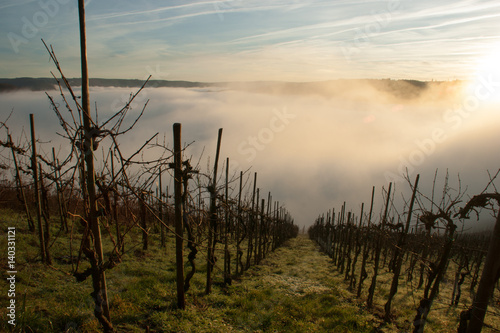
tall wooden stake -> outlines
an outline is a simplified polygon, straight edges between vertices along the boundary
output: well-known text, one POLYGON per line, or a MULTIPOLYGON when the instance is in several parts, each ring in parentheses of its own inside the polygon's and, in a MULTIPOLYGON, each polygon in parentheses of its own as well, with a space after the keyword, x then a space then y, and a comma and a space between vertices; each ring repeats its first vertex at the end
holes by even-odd
POLYGON ((254 213, 254 233, 253 231, 254 239, 253 253, 254 259, 254 264, 257 265, 258 263, 258 256, 259 234, 260 229, 259 208, 259 202, 260 190, 261 189, 257 188, 256 195, 255 208, 255 212, 251 211, 254 213))
POLYGON ((226 160, 226 170, 225 177, 226 175, 225 184, 225 217, 224 240, 224 284, 231 284, 231 265, 230 254, 228 244, 229 230, 230 226, 229 215, 229 208, 228 201, 229 195, 228 191, 229 173, 229 157, 226 160))
POLYGON ((385 305, 385 310, 384 321, 388 323, 391 319, 391 306, 393 297, 396 295, 398 288, 399 278, 403 261, 404 253, 403 248, 404 248, 406 236, 408 233, 413 211, 414 202, 415 202, 419 179, 420 175, 418 174, 416 178, 411 199, 410 205, 408 211, 407 219, 404 231, 401 232, 396 249, 396 254, 395 256, 396 264, 394 268, 394 273, 389 295, 387 301, 385 305))
POLYGON ((140 198, 140 214, 142 233, 143 251, 146 251, 148 248, 148 235, 146 218, 147 212, 146 193, 142 191, 140 198))
MULTIPOLYGON (((85 14, 85 9, 84 0, 78 0, 79 10, 80 39, 81 57, 82 95, 82 111, 84 130, 84 137, 83 152, 85 160, 86 170, 85 179, 88 198, 88 221, 93 237, 95 251, 97 255, 98 267, 102 267, 103 263, 103 253, 100 226, 97 215, 97 203, 95 183, 95 178, 94 157, 93 153, 94 141, 93 133, 94 127, 90 111, 89 84, 86 41, 85 14)), ((107 319, 108 323, 101 321, 105 331, 113 332, 110 317, 105 272, 100 268, 98 273, 92 274, 94 289, 94 297, 96 304, 95 314, 98 319, 101 314, 107 319)))
MULTIPOLYGON (((44 238, 45 242, 44 246, 45 246, 44 252, 45 250, 45 262, 49 265, 53 264, 52 263, 50 254, 49 249, 50 231, 49 224, 50 223, 48 211, 48 205, 43 205, 45 206, 43 210, 42 211, 42 218, 44 219, 45 223, 44 238)), ((39 173, 38 172, 39 178, 39 188, 42 195, 42 202, 44 202, 44 194, 45 190, 43 180, 43 175, 42 170, 41 163, 38 163, 39 173)), ((41 202, 40 205, 41 207, 41 202)))
POLYGON ((357 298, 361 297, 361 292, 364 280, 365 280, 367 276, 366 269, 366 264, 368 257, 368 253, 369 249, 368 245, 370 232, 371 220, 374 202, 375 186, 373 186, 372 191, 370 208, 366 230, 366 231, 363 248, 362 261, 361 269, 357 292, 357 298))
POLYGON ((209 294, 211 291, 212 279, 212 271, 215 264, 215 257, 214 253, 217 239, 216 240, 217 218, 217 208, 216 203, 217 191, 216 187, 217 181, 217 173, 218 163, 220 151, 222 132, 222 127, 218 133, 217 147, 216 151, 216 155, 214 165, 214 171, 212 184, 210 186, 210 211, 208 233, 208 244, 207 267, 206 294, 209 294))
POLYGON ((252 196, 252 200, 251 211, 249 212, 249 216, 248 237, 247 254, 246 261, 246 265, 245 269, 249 268, 251 264, 251 259, 253 251, 253 238, 255 226, 254 212, 255 202, 256 188, 257 178, 257 174, 255 171, 254 176, 254 178, 252 196))
POLYGON ((16 174, 16 180, 17 186, 20 192, 20 196, 26 212, 28 224, 28 229, 29 227, 30 232, 34 232, 35 228, 33 220, 28 207, 28 204, 20 175, 19 168, 13 142, 10 134, 8 134, 8 139, 11 144, 11 151, 14 163, 16 174))
POLYGON ((494 293, 495 285, 498 281, 500 276, 500 262, 498 259, 498 253, 500 253, 500 210, 497 214, 496 221, 490 242, 480 282, 479 283, 476 296, 473 302, 471 310, 471 319, 466 332, 471 333, 480 332, 484 324, 484 318, 486 314, 488 305, 491 298, 494 293))
POLYGON ((183 216, 182 193, 183 180, 182 173, 182 158, 181 135, 181 124, 176 122, 173 126, 174 138, 174 185, 175 207, 176 256, 177 286, 177 301, 179 309, 185 309, 184 277, 183 250, 183 216))
POLYGON ((160 247, 163 248, 166 246, 166 236, 164 223, 163 208, 164 204, 163 199, 162 175, 162 169, 160 164, 159 169, 158 184, 159 196, 159 208, 160 230, 160 247))
POLYGON ((35 190, 35 197, 37 209, 37 221, 39 233, 39 240, 40 244, 41 256, 42 263, 46 263, 46 253, 44 232, 42 224, 42 218, 41 203, 39 183, 38 172, 37 154, 36 147, 35 127, 34 122, 34 115, 30 114, 31 140, 32 138, 32 154, 31 165, 33 173, 33 177, 35 190))
POLYGON ((112 218, 115 224, 116 229, 117 245, 117 250, 122 252, 123 253, 124 252, 124 248, 122 246, 122 240, 118 219, 118 214, 117 207, 118 209, 117 200, 117 189, 117 184, 115 176, 114 167, 114 153, 112 153, 111 156, 111 171, 112 177, 111 181, 113 185, 114 189, 113 194, 113 199, 112 218))
POLYGON ((261 207, 259 216, 260 220, 259 227, 258 235, 258 239, 257 256, 256 255, 257 261, 257 265, 262 260, 263 254, 263 234, 265 231, 265 217, 264 213, 265 205, 265 199, 261 199, 261 207))
POLYGON ((373 271, 373 275, 370 287, 369 288, 369 294, 367 300, 367 307, 370 308, 373 306, 373 300, 375 289, 377 278, 380 259, 381 249, 381 244, 383 236, 383 233, 387 218, 389 208, 392 183, 389 183, 389 187, 388 189, 385 209, 382 221, 380 226, 379 235, 377 236, 375 254, 375 259, 373 271))
POLYGON ((68 232, 67 217, 65 201, 59 181, 60 181, 60 172, 58 172, 59 166, 58 160, 55 155, 55 150, 52 146, 52 154, 54 166, 54 181, 56 185, 56 193, 58 201, 58 205, 61 223, 61 230, 65 230, 65 232, 68 232))
POLYGON ((241 272, 243 272, 243 265, 241 261, 242 255, 243 254, 240 245, 241 242, 240 237, 240 228, 242 228, 242 226, 243 220, 241 215, 242 213, 241 203, 242 185, 243 171, 240 171, 239 191, 238 198, 237 218, 236 225, 236 239, 237 243, 236 245, 237 249, 236 266, 236 275, 238 275, 240 263, 241 263, 241 272))

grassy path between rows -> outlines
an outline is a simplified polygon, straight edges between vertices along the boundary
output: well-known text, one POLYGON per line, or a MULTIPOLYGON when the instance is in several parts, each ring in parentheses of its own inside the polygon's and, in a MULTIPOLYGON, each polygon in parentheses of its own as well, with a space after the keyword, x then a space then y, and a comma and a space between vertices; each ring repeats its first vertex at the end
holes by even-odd
MULTIPOLYGON (((173 238, 169 237, 167 250, 157 247, 158 239, 153 236, 151 248, 145 252, 132 245, 118 266, 107 272, 108 289, 112 321, 118 332, 135 333, 144 333, 148 326, 151 333, 166 332, 408 332, 412 329, 411 321, 421 291, 414 292, 414 288, 403 281, 394 303, 395 323, 383 326, 381 318, 384 301, 392 274, 382 273, 376 288, 375 307, 370 312, 364 305, 369 279, 365 281, 363 297, 360 301, 347 288, 347 283, 338 271, 329 257, 320 251, 316 244, 303 234, 270 253, 259 265, 253 266, 229 286, 220 284, 222 256, 217 263, 215 284, 211 295, 205 295, 206 264, 204 255, 201 250, 197 258, 197 271, 191 282, 191 288, 187 294, 185 310, 178 310, 176 303, 175 270, 173 238)), ((39 263, 37 243, 33 235, 23 231, 17 237, 17 257, 16 297, 18 301, 18 326, 13 329, 4 321, 0 323, 0 332, 51 332, 80 333, 99 332, 100 328, 93 314, 92 288, 89 281, 77 283, 71 273, 71 263, 68 256, 68 237, 64 235, 57 239, 52 250, 54 261, 52 268, 39 263)), ((448 305, 447 289, 443 287, 444 298, 437 301, 426 330, 430 332, 456 332, 457 320, 461 307, 455 308, 448 305)), ((498 327, 498 316, 490 315, 490 326, 498 327)), ((1 306, 0 315, 5 319, 7 307, 1 306)), ((7 290, 7 284, 5 278, 0 284, 1 290, 7 290)), ((2 304, 7 304, 7 297, 4 293, 0 298, 2 304)), ((4 242, 0 239, 0 248, 6 248, 4 242)), ((9 223, 16 222, 14 214, 9 223)), ((81 270, 88 264, 83 261, 81 270)), ((190 268, 186 262, 186 273, 190 268)))
POLYGON ((191 304, 186 312, 180 315, 177 327, 166 327, 172 324, 166 317, 163 325, 156 321, 154 326, 163 326, 162 329, 180 330, 196 332, 374 332, 376 327, 380 325, 381 321, 352 302, 351 295, 338 283, 339 277, 334 277, 332 273, 334 269, 330 258, 320 252, 314 243, 303 235, 291 240, 271 254, 258 265, 251 268, 237 281, 223 292, 205 297, 196 304, 191 304), (186 327, 185 316, 189 316, 193 327, 186 327), (205 318, 197 324, 201 317, 205 318))

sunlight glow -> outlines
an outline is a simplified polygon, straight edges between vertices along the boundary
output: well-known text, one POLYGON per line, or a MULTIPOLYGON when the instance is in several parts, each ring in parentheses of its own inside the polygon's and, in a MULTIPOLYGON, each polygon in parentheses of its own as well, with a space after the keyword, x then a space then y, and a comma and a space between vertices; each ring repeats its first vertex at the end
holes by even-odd
POLYGON ((467 88, 466 93, 470 95, 474 95, 481 103, 494 104, 500 104, 500 43, 492 48, 492 52, 478 60, 477 69, 475 77, 471 83, 467 88))

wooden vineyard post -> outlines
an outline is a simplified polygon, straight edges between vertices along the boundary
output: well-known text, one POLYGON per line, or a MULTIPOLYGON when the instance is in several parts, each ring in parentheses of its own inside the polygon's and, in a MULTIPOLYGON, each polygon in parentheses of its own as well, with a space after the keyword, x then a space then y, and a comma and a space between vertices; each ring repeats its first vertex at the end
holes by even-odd
POLYGON ((52 152, 54 167, 54 181, 56 185, 56 192, 58 203, 59 212, 61 221, 61 230, 65 230, 65 232, 68 232, 67 215, 67 211, 65 203, 64 195, 62 191, 61 187, 59 183, 60 179, 59 164, 57 159, 56 159, 54 146, 52 148, 52 152))
POLYGON ((356 286, 356 266, 358 259, 358 257, 361 251, 361 244, 360 240, 362 231, 363 215, 364 207, 364 203, 362 203, 361 208, 361 210, 359 222, 359 227, 355 231, 356 233, 354 241, 354 257, 352 263, 352 267, 351 269, 352 273, 350 276, 350 284, 349 288, 350 290, 354 290, 356 286))
POLYGON ((260 232, 259 203, 260 190, 261 189, 257 188, 256 197, 255 207, 255 211, 253 212, 254 220, 254 233, 253 231, 254 239, 253 256, 254 260, 254 264, 257 265, 258 263, 258 258, 259 236, 260 232))
POLYGON ((265 238, 264 236, 265 241, 264 242, 263 255, 262 259, 266 258, 267 254, 269 250, 269 245, 272 229, 272 224, 271 209, 272 199, 271 192, 268 192, 267 210, 265 218, 265 226, 266 224, 265 231, 265 238))
POLYGON ((266 237, 265 238, 266 228, 266 217, 265 213, 264 208, 266 205, 266 199, 261 199, 262 205, 261 203, 260 214, 260 222, 259 243, 259 265, 262 259, 264 259, 264 252, 266 237))
POLYGON ((230 254, 228 245, 229 231, 230 224, 229 217, 229 191, 228 187, 229 177, 229 157, 226 160, 226 170, 225 177, 226 175, 225 184, 225 217, 224 240, 224 284, 231 284, 231 265, 230 254))
MULTIPOLYGON (((455 238, 455 231, 457 227, 454 223, 452 218, 451 208, 460 201, 451 200, 447 207, 443 208, 439 207, 436 214, 426 211, 420 216, 420 220, 425 224, 431 226, 435 224, 438 219, 442 219, 446 224, 446 230, 443 238, 444 242, 442 246, 441 252, 435 262, 431 264, 432 269, 428 275, 428 277, 424 292, 423 298, 420 300, 416 315, 413 322, 414 328, 413 333, 422 333, 427 322, 427 318, 429 314, 434 301, 439 293, 440 284, 444 277, 448 266, 448 262, 451 255, 455 238)), ((446 193, 447 185, 447 176, 443 192, 446 193)))
POLYGON ((10 134, 8 134, 8 141, 11 145, 11 150, 12 156, 14 163, 16 175, 16 182, 20 193, 20 197, 24 206, 25 211, 26 211, 28 226, 30 232, 35 232, 35 228, 33 220, 28 207, 28 204, 20 175, 16 154, 13 142, 10 134))
POLYGON ((338 235, 339 223, 335 224, 335 218, 336 214, 335 212, 335 208, 332 208, 332 218, 331 216, 332 224, 332 239, 331 244, 329 249, 330 251, 330 258, 331 256, 333 262, 336 263, 337 261, 336 245, 338 241, 338 235))
POLYGON ((240 245, 243 239, 243 237, 240 241, 240 231, 242 227, 243 220, 241 214, 242 214, 241 201, 242 187, 243 175, 243 171, 240 171, 239 189, 238 200, 237 210, 236 231, 235 229, 236 235, 236 253, 237 251, 236 260, 236 275, 238 275, 240 271, 239 272, 239 267, 241 267, 241 274, 243 271, 243 263, 241 262, 243 253, 241 249, 240 245))
POLYGON ((385 209, 383 218, 380 227, 379 233, 376 241, 374 269, 372 280, 369 289, 369 294, 367 300, 367 307, 370 308, 373 306, 373 300, 375 289, 377 278, 381 251, 382 233, 384 229, 386 222, 388 212, 389 208, 392 183, 389 183, 389 187, 388 189, 385 209))
POLYGON ((334 206, 332 209, 331 216, 331 229, 329 247, 328 249, 330 258, 335 262, 336 258, 334 258, 336 254, 335 253, 334 248, 336 240, 336 231, 338 226, 335 225, 335 222, 336 214, 334 206))
POLYGON ((180 309, 185 309, 184 277, 183 250, 183 221, 182 188, 183 184, 182 165, 181 131, 181 124, 176 122, 173 126, 174 138, 174 186, 175 208, 176 257, 177 285, 177 304, 180 309))
MULTIPOLYGON (((347 280, 349 279, 349 275, 351 267, 351 263, 352 259, 351 260, 352 238, 352 233, 354 229, 354 226, 352 221, 354 220, 353 214, 349 211, 347 217, 346 231, 346 235, 347 243, 344 247, 343 258, 347 258, 347 263, 345 264, 345 275, 344 279, 347 280)), ((343 265, 341 269, 343 269, 344 265, 343 265)))
MULTIPOLYGON (((160 247, 165 249, 166 245, 166 229, 164 224, 163 207, 164 206, 163 199, 162 177, 162 173, 161 164, 159 167, 158 183, 159 193, 159 217, 158 215, 160 222, 160 247)), ((167 191, 167 195, 168 197, 168 193, 167 191)))
MULTIPOLYGON (((344 259, 341 254, 343 239, 343 223, 345 215, 345 201, 342 206, 341 211, 338 218, 337 228, 337 232, 336 253, 336 259, 335 263, 337 266, 337 268, 341 267, 342 263, 344 259)), ((343 272, 343 270, 340 270, 341 275, 343 272)))
POLYGON ((146 219, 147 215, 146 210, 146 199, 145 192, 142 192, 140 196, 140 219, 142 231, 143 252, 144 250, 145 252, 148 248, 148 239, 147 224, 146 219))
POLYGON ((84 0, 78 0, 79 12, 80 37, 81 59, 82 87, 82 111, 84 131, 84 140, 82 150, 84 156, 86 168, 85 178, 88 202, 88 212, 87 221, 93 236, 93 240, 97 263, 93 270, 92 277, 93 283, 95 307, 94 312, 97 318, 103 326, 105 332, 113 332, 114 330, 111 323, 109 309, 105 273, 102 268, 103 262, 103 253, 100 226, 97 215, 97 204, 95 179, 94 158, 93 152, 94 144, 94 139, 93 132, 95 128, 90 112, 89 83, 88 72, 85 23, 85 9, 84 0))
POLYGON ((265 218, 264 211, 265 203, 265 199, 261 199, 261 205, 260 216, 259 235, 258 242, 258 246, 257 265, 263 258, 263 252, 264 242, 263 238, 265 230, 265 218))
POLYGON ((500 262, 498 259, 498 253, 500 253, 500 215, 497 214, 496 223, 494 228, 493 235, 491 239, 486 259, 480 281, 478 287, 476 297, 472 305, 471 318, 466 332, 471 333, 480 332, 482 328, 489 301, 494 292, 495 284, 498 280, 500 276, 500 262))
POLYGON ((387 301, 385 305, 385 312, 384 321, 389 323, 391 314, 391 305, 393 297, 396 295, 398 289, 398 285, 400 273, 402 265, 404 253, 403 249, 405 242, 409 229, 412 216, 414 203, 416 198, 416 194, 420 175, 418 174, 416 178, 411 199, 410 204, 408 211, 407 219, 404 231, 403 230, 401 234, 397 244, 395 257, 396 263, 394 267, 394 273, 389 295, 387 301))
MULTIPOLYGON (((187 273, 184 282, 184 292, 186 293, 189 289, 190 285, 190 281, 194 275, 196 271, 196 263, 195 261, 198 251, 194 233, 195 229, 195 224, 193 219, 189 218, 189 214, 186 210, 187 206, 188 192, 188 182, 191 178, 193 173, 198 173, 198 170, 193 170, 188 161, 186 161, 181 164, 186 168, 182 170, 183 174, 183 188, 182 197, 183 217, 184 227, 187 233, 188 238, 187 241, 187 246, 190 251, 188 255, 188 261, 191 266, 191 270, 187 273)), ((198 231, 201 229, 197 227, 198 231)))
POLYGON ((218 136, 216 154, 214 165, 214 171, 212 183, 209 187, 210 197, 210 210, 208 232, 208 246, 207 265, 206 294, 208 294, 211 292, 212 280, 212 274, 213 268, 215 264, 215 253, 214 255, 217 239, 217 207, 216 203, 217 197, 217 172, 220 150, 222 134, 222 127, 218 132, 218 136))
POLYGON ((248 242, 247 249, 246 266, 245 270, 246 269, 250 268, 253 249, 253 236, 255 227, 254 218, 254 210, 255 202, 256 188, 257 178, 257 174, 255 171, 254 176, 253 188, 252 197, 252 202, 251 209, 249 215, 248 228, 247 226, 248 232, 248 242))
POLYGON ((37 157, 36 142, 35 133, 34 116, 35 115, 31 114, 29 115, 30 119, 31 136, 32 144, 32 151, 31 166, 33 174, 34 187, 36 204, 37 222, 38 226, 41 257, 42 263, 46 263, 46 252, 44 232, 42 224, 42 219, 41 202, 39 185, 37 157))
MULTIPOLYGON (((477 292, 470 310, 462 313, 465 317, 470 317, 470 321, 465 332, 470 333, 480 332, 484 323, 484 318, 486 314, 489 302, 494 293, 495 285, 498 281, 500 277, 500 262, 498 259, 498 253, 500 253, 500 210, 496 216, 496 221, 491 239, 489 244, 485 262, 478 287, 477 292)), ((500 193, 483 193, 472 198, 460 214, 463 219, 475 207, 485 207, 488 200, 495 199, 500 205, 500 193)))
MULTIPOLYGON (((53 264, 52 263, 49 250, 50 229, 49 224, 50 223, 48 209, 48 204, 44 204, 44 208, 42 211, 42 216, 45 222, 44 238, 45 242, 44 246, 45 248, 45 262, 49 265, 53 264)), ((44 203, 48 202, 43 199, 46 199, 46 192, 44 187, 42 170, 41 163, 38 163, 39 173, 38 172, 39 180, 39 188, 42 195, 40 206, 42 202, 44 203)))
POLYGON ((279 235, 278 236, 279 222, 278 212, 279 210, 279 202, 275 200, 274 207, 273 217, 274 221, 273 235, 272 246, 272 251, 274 251, 277 247, 277 243, 279 235))
POLYGON ((169 188, 167 185, 165 188, 165 194, 164 196, 165 200, 164 204, 165 206, 165 210, 164 219, 162 225, 165 229, 165 253, 167 254, 168 249, 167 245, 168 237, 168 231, 171 230, 167 227, 172 224, 171 223, 171 218, 168 207, 169 193, 169 188))
POLYGON ((114 155, 112 152, 111 157, 111 173, 112 177, 111 181, 113 185, 114 188, 113 193, 112 215, 112 219, 115 224, 117 241, 117 250, 120 251, 121 249, 122 255, 124 252, 123 243, 119 225, 118 218, 118 214, 117 207, 118 209, 117 200, 117 190, 116 177, 114 169, 114 155))

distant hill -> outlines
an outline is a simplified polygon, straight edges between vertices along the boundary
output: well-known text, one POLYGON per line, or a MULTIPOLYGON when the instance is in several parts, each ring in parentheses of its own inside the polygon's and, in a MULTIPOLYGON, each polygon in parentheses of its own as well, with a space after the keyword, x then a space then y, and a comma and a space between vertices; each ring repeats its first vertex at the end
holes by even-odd
POLYGON ((17 86, 11 84, 5 83, 0 83, 0 92, 13 91, 19 90, 22 89, 17 86))
POLYGON ((4 92, 6 90, 25 90, 38 91, 51 90, 55 89, 55 82, 53 78, 37 78, 21 77, 23 78, 7 79, 0 79, 0 92, 4 92))
MULTIPOLYGON (((361 99, 368 101, 377 93, 377 98, 381 94, 391 99, 401 99, 410 100, 419 98, 432 89, 432 94, 425 94, 426 98, 439 99, 448 94, 452 94, 463 83, 459 81, 431 81, 376 79, 340 79, 316 82, 284 82, 266 81, 244 82, 227 82, 217 83, 182 81, 150 80, 146 87, 199 88, 208 88, 213 87, 269 94, 275 94, 320 95, 327 98, 334 97, 361 99)), ((26 78, 0 79, 0 93, 18 90, 44 91, 57 89, 54 78, 26 78)), ((144 84, 144 80, 130 79, 112 79, 94 78, 90 80, 90 85, 96 87, 117 87, 138 88, 144 84)), ((82 84, 79 78, 70 78, 69 83, 76 88, 82 84)))
MULTIPOLYGON (((6 90, 19 89, 37 91, 53 90, 57 88, 57 84, 54 78, 32 78, 25 77, 21 78, 0 78, 0 92, 4 92, 6 90)), ((111 87, 129 87, 133 88, 142 86, 145 82, 143 80, 131 79, 111 79, 93 78, 89 80, 90 86, 111 87)), ((185 88, 200 87, 205 87, 214 85, 215 84, 198 82, 180 81, 150 80, 147 87, 181 87, 185 88)), ((68 80, 71 86, 76 87, 81 86, 81 79, 77 78, 70 78, 68 80)))

